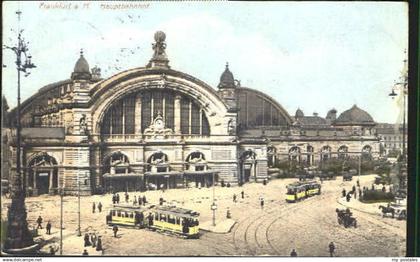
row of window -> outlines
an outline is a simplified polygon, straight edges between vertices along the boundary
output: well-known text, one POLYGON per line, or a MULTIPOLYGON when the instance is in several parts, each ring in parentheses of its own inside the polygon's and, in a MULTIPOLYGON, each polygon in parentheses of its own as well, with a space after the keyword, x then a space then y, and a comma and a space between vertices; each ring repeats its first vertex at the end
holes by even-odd
MULTIPOLYGON (((139 132, 135 130, 136 114, 136 98, 138 95, 141 103, 141 107, 139 111, 141 117, 137 121, 141 121, 140 132, 144 132, 151 124, 154 119, 160 114, 163 118, 165 123, 165 127, 174 130, 175 126, 175 97, 178 93, 167 90, 163 91, 159 90, 149 90, 138 93, 130 94, 116 102, 106 113, 102 125, 101 134, 134 134, 139 132)), ((180 95, 180 127, 181 134, 185 134, 210 135, 210 126, 204 112, 193 100, 186 96, 180 95)))

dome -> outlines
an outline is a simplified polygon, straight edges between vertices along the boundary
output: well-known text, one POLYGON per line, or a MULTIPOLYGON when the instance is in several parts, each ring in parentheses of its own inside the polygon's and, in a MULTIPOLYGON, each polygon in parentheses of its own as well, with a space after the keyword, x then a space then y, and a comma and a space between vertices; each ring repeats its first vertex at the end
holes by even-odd
POLYGON ((296 118, 300 118, 304 117, 304 115, 303 111, 299 108, 296 110, 295 117, 296 118))
POLYGON ((83 51, 81 51, 80 54, 80 56, 75 65, 74 70, 72 74, 72 79, 84 79, 86 80, 91 78, 91 75, 89 66, 87 61, 84 57, 83 55, 83 51))
POLYGON ((326 119, 328 119, 335 120, 336 118, 337 110, 333 108, 334 109, 329 110, 327 114, 326 119))
POLYGON ((220 82, 218 86, 218 88, 234 88, 235 86, 235 81, 232 73, 229 69, 228 64, 227 62, 225 70, 222 74, 220 78, 220 82))
POLYGON ((374 125, 375 123, 372 117, 365 111, 359 108, 355 105, 351 108, 352 109, 347 110, 340 114, 340 115, 335 122, 335 125, 374 125))

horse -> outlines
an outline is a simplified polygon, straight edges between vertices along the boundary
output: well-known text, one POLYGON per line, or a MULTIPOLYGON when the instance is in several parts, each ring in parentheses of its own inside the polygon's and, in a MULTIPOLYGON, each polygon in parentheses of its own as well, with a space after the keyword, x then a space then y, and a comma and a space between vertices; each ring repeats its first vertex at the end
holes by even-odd
POLYGON ((391 207, 388 207, 380 205, 379 208, 380 209, 381 209, 383 216, 384 218, 386 214, 390 213, 392 214, 392 218, 396 217, 395 216, 395 209, 391 207))

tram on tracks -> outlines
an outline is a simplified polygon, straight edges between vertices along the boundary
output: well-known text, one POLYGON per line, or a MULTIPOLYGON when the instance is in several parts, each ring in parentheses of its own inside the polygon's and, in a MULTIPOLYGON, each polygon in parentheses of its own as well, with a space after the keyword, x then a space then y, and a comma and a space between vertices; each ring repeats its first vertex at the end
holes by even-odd
POLYGON ((314 181, 307 181, 303 182, 297 182, 290 184, 286 186, 287 190, 286 195, 286 201, 289 202, 296 202, 307 198, 316 195, 320 195, 321 193, 321 186, 318 182, 314 181))
POLYGON ((114 205, 109 212, 106 218, 106 223, 109 225, 117 225, 138 228, 146 228, 157 231, 166 232, 187 238, 199 238, 199 213, 192 210, 174 207, 175 206, 155 206, 153 205, 148 207, 134 206, 114 205))

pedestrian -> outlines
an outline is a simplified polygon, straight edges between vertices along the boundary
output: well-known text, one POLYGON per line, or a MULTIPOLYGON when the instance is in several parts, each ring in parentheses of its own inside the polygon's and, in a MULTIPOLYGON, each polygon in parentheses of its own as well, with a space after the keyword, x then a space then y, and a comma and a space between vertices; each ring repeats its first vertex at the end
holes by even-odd
POLYGON ((296 253, 295 249, 292 249, 290 256, 293 257, 297 257, 297 251, 296 253))
POLYGON ((357 183, 357 187, 360 187, 360 183, 358 178, 356 182, 357 183))
POLYGON ((151 213, 149 211, 148 218, 148 226, 152 226, 153 224, 153 217, 151 213))
POLYGON ((98 211, 101 212, 102 210, 102 205, 100 201, 98 204, 98 211))
POLYGON ((82 254, 84 256, 88 256, 89 255, 86 249, 85 248, 82 254))
POLYGON ((138 205, 141 206, 142 204, 142 199, 139 195, 138 200, 138 205))
POLYGON ((346 197, 346 191, 343 187, 342 194, 343 195, 341 196, 346 197))
POLYGON ((346 201, 349 202, 351 197, 349 192, 346 196, 346 201))
POLYGON ((125 200, 127 204, 129 200, 129 196, 127 192, 125 194, 125 200))
POLYGON ((233 196, 233 202, 236 203, 236 199, 237 197, 235 193, 233 196))
POLYGON ((355 189, 353 192, 353 198, 356 199, 357 197, 357 192, 355 189))
POLYGON ((384 185, 382 188, 382 192, 385 192, 386 190, 384 185))
POLYGON ((362 192, 360 188, 359 189, 359 199, 363 198, 362 197, 362 192))
POLYGON ((231 185, 228 181, 227 186, 229 189, 231 186, 231 185))
POLYGON ((352 190, 354 193, 356 191, 356 187, 357 186, 353 185, 352 190))
POLYGON ((52 225, 51 225, 50 221, 48 221, 46 227, 46 234, 51 235, 51 229, 52 225))
POLYGON ((42 229, 42 222, 43 220, 41 216, 39 216, 37 220, 37 225, 38 223, 37 229, 40 229, 38 228, 42 229))
POLYGON ((261 197, 260 204, 262 210, 264 206, 264 198, 261 197))
POLYGON ((115 225, 113 227, 114 237, 116 238, 117 237, 118 227, 119 226, 115 225))
POLYGON ((147 202, 146 197, 144 194, 142 198, 143 205, 146 205, 147 202))
POLYGON ((88 233, 86 233, 84 237, 84 247, 91 246, 90 239, 88 233))
POLYGON ((96 247, 96 251, 101 251, 102 249, 102 243, 101 236, 98 236, 97 241, 96 247))
POLYGON ((50 250, 50 255, 53 256, 55 255, 56 251, 53 246, 49 246, 50 250))
POLYGON ((116 203, 116 196, 114 193, 112 196, 112 202, 114 206, 116 203))
POLYGON ((335 246, 333 242, 332 241, 329 245, 329 249, 330 257, 333 257, 333 255, 335 251, 335 246))
POLYGON ((92 235, 91 233, 91 237, 92 247, 95 248, 96 247, 97 237, 95 233, 93 233, 92 235))
POLYGON ((375 190, 375 187, 373 183, 372 186, 372 190, 375 190))
POLYGON ((159 205, 161 205, 162 206, 164 201, 163 197, 160 197, 159 200, 159 205))
POLYGON ((241 198, 244 199, 244 191, 241 191, 241 198))
POLYGON ((117 192, 116 197, 116 201, 118 205, 120 201, 120 196, 117 192))
POLYGON ((92 206, 92 213, 95 213, 96 206, 94 201, 93 203, 92 206))
POLYGON ((229 219, 231 218, 231 213, 229 208, 228 206, 227 211, 226 218, 229 219))

